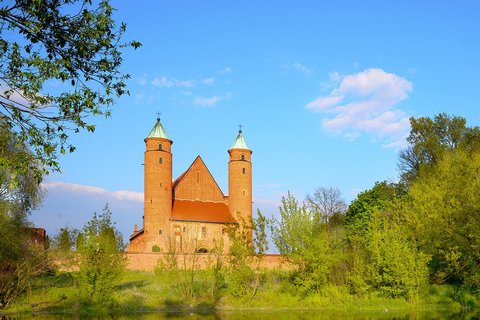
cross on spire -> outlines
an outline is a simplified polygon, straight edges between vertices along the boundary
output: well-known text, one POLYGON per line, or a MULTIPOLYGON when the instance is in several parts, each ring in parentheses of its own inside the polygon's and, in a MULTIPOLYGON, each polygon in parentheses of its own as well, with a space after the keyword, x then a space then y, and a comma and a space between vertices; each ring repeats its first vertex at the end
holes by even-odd
POLYGON ((157 121, 160 121, 160 117, 161 113, 159 112, 157 112, 157 121))
POLYGON ((241 128, 242 130, 242 125, 240 123, 239 128, 239 132, 241 133, 242 132, 241 128))

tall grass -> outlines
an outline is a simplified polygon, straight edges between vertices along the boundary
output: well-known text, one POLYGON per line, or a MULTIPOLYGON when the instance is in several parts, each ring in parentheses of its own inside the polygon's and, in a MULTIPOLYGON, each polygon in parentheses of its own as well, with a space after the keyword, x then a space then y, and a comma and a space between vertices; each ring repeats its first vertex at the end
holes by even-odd
POLYGON ((367 295, 357 296, 351 293, 348 287, 331 285, 323 287, 319 292, 303 292, 291 282, 291 271, 277 270, 263 270, 260 275, 260 285, 255 298, 243 297, 234 297, 229 290, 229 279, 227 275, 223 285, 218 288, 217 296, 213 298, 211 290, 211 277, 208 270, 198 270, 194 283, 194 299, 184 299, 178 284, 168 273, 159 273, 140 271, 126 271, 120 284, 109 301, 95 304, 84 299, 71 273, 63 272, 35 278, 30 291, 23 295, 18 301, 2 311, 9 313, 28 313, 41 311, 62 312, 72 312, 82 314, 127 314, 133 312, 162 311, 175 312, 183 311, 208 313, 220 310, 329 310, 336 311, 347 310, 351 312, 409 310, 449 310, 459 312, 480 308, 480 297, 466 288, 447 285, 432 285, 420 294, 420 298, 414 302, 401 298, 389 298, 378 292, 372 292, 367 295))

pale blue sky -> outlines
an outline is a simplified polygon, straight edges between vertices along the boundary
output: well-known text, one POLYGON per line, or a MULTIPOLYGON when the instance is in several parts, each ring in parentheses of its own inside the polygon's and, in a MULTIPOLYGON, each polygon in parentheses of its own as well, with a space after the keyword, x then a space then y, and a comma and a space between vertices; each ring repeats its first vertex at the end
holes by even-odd
POLYGON ((49 194, 42 209, 32 214, 32 220, 52 235, 65 225, 79 228, 108 202, 118 227, 126 239, 132 232, 134 223, 141 224, 142 211, 144 139, 155 124, 157 111, 161 112, 162 123, 173 144, 174 178, 179 177, 199 154, 226 195, 228 151, 233 143, 241 123, 246 142, 253 151, 254 211, 259 207, 266 216, 276 215, 280 197, 290 190, 300 199, 320 186, 339 187, 348 203, 354 199, 356 193, 372 187, 375 182, 396 177, 397 154, 409 130, 407 118, 411 116, 432 116, 441 112, 465 117, 471 126, 480 125, 478 106, 480 99, 480 2, 476 1, 277 1, 114 1, 117 20, 128 23, 125 38, 139 41, 144 45, 138 51, 125 50, 123 71, 130 74, 129 86, 131 95, 118 100, 111 119, 91 118, 98 126, 94 135, 84 132, 72 135, 72 142, 78 148, 74 153, 61 157, 62 174, 53 174, 45 180, 49 194))

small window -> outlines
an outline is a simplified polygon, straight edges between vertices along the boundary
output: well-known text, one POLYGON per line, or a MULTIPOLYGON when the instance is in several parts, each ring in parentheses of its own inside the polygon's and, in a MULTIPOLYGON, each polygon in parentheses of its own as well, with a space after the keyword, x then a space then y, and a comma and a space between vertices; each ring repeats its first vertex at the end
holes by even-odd
POLYGON ((243 168, 242 172, 243 170, 243 174, 245 174, 245 168, 243 168))
POLYGON ((162 187, 162 183, 160 183, 160 187, 162 187))
POLYGON ((197 170, 197 183, 199 183, 199 178, 200 174, 197 170))
POLYGON ((206 227, 203 227, 202 230, 202 237, 205 238, 206 236, 206 227))
POLYGON ((162 158, 159 158, 159 164, 162 164, 163 161, 162 158))
POLYGON ((243 195, 245 195, 245 191, 243 191, 243 195))
POLYGON ((162 148, 162 144, 159 144, 158 147, 159 150, 164 150, 162 148))
POLYGON ((162 230, 159 230, 159 234, 162 235, 162 230))
POLYGON ((223 227, 222 229, 222 235, 226 234, 225 233, 225 229, 223 227))
POLYGON ((241 156, 241 160, 245 160, 245 156, 242 154, 241 156))
POLYGON ((185 234, 186 230, 186 227, 183 227, 183 231, 185 234))

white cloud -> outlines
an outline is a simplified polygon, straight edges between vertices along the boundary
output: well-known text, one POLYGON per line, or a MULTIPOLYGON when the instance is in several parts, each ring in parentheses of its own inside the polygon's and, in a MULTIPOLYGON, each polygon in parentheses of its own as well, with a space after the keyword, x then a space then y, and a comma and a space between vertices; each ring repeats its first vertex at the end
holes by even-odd
POLYGON ((153 85, 159 87, 165 87, 170 88, 175 86, 176 87, 192 87, 196 85, 197 83, 196 81, 192 79, 188 80, 181 80, 173 78, 168 79, 167 77, 163 76, 160 78, 156 77, 152 82, 153 85))
POLYGON ((211 106, 215 105, 218 101, 222 100, 222 98, 217 96, 215 96, 211 98, 206 98, 198 96, 194 99, 194 104, 198 106, 211 106))
POLYGON ((400 101, 407 99, 409 94, 413 89, 412 83, 403 78, 392 73, 388 73, 381 69, 369 69, 352 75, 341 76, 337 73, 330 73, 330 82, 322 84, 323 88, 333 87, 329 95, 320 97, 305 106, 314 112, 333 115, 322 119, 322 126, 324 130, 333 134, 343 134, 345 138, 352 140, 360 136, 363 131, 375 137, 387 138, 391 141, 384 146, 399 146, 409 128, 409 118, 403 111, 395 108, 400 101))
POLYGON ((215 81, 215 79, 213 78, 209 78, 205 79, 201 82, 204 84, 205 84, 209 85, 214 83, 215 81))
POLYGON ((312 74, 313 72, 313 71, 307 68, 301 64, 297 62, 295 63, 294 63, 293 67, 307 74, 308 75, 312 74))
POLYGON ((141 78, 137 80, 138 84, 142 86, 143 86, 147 83, 147 79, 145 78, 141 78))
POLYGON ((169 80, 164 76, 160 79, 156 77, 152 83, 155 86, 161 87, 165 86, 168 87, 172 87, 174 85, 173 81, 169 80))
POLYGON ((61 189, 71 191, 78 194, 97 195, 109 195, 116 199, 121 200, 140 201, 144 201, 144 197, 143 193, 138 192, 126 191, 114 191, 112 192, 100 187, 82 185, 78 184, 70 183, 66 183, 58 181, 54 181, 50 182, 45 182, 41 185, 48 190, 51 189, 61 189))
POLYGON ((233 70, 231 68, 228 67, 224 68, 225 69, 219 71, 218 73, 221 74, 229 73, 233 70))

